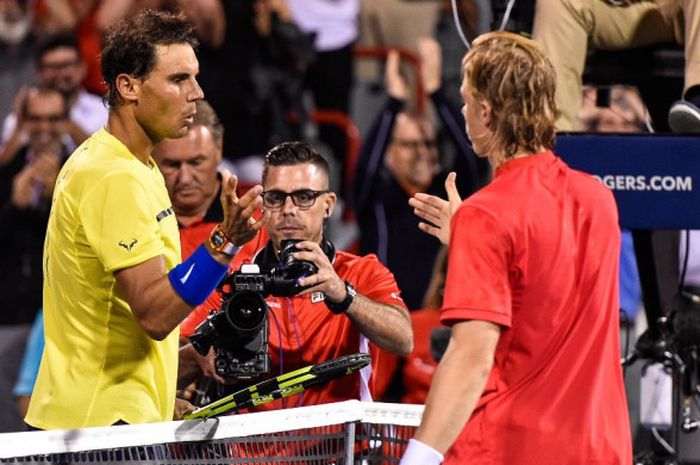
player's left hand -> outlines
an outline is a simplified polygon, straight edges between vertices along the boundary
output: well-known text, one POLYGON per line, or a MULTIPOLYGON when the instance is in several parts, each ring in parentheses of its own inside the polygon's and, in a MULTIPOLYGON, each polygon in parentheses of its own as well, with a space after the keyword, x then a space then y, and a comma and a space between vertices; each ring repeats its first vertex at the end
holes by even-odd
POLYGON ((419 222, 418 227, 423 231, 436 237, 445 245, 449 245, 450 235, 450 227, 452 217, 461 204, 462 200, 456 186, 456 172, 450 172, 445 181, 445 188, 449 198, 446 200, 436 196, 424 193, 418 193, 408 200, 409 205, 414 208, 414 213, 424 221, 419 222))
POLYGON ((337 275, 330 261, 317 242, 310 241, 304 241, 296 244, 296 248, 301 250, 293 254, 294 260, 304 260, 312 262, 318 267, 318 273, 299 280, 299 286, 310 286, 298 295, 303 295, 315 292, 322 292, 329 299, 334 302, 341 302, 346 296, 346 289, 344 281, 337 275))
POLYGON ((224 214, 224 218, 221 224, 224 231, 233 243, 239 247, 251 240, 267 222, 270 216, 269 212, 264 211, 259 219, 255 220, 254 213, 262 208, 263 204, 261 194, 264 188, 260 185, 254 186, 239 198, 236 192, 238 181, 237 177, 225 169, 221 171, 222 181, 220 200, 224 214))

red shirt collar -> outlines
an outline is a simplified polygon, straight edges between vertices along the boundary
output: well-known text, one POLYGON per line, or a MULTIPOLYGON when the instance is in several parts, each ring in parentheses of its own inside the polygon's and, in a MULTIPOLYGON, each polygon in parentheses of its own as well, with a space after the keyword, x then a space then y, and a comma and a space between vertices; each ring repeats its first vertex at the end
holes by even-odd
POLYGON ((497 167, 495 173, 495 177, 497 177, 514 170, 522 166, 537 164, 544 164, 552 162, 557 158, 551 150, 537 153, 521 157, 509 159, 497 167))

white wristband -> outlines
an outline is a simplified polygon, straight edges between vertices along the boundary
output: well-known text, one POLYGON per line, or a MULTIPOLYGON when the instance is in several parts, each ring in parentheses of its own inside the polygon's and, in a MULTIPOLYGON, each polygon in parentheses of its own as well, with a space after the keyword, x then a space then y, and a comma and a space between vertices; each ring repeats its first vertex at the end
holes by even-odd
POLYGON ((400 462, 400 465, 440 465, 444 459, 444 456, 436 450, 424 443, 416 439, 410 439, 408 446, 400 462))

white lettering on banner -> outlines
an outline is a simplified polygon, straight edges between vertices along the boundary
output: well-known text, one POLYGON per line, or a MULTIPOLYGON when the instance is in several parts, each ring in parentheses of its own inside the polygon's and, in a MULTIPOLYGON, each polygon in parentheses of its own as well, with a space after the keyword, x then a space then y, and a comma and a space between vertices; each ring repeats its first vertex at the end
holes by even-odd
POLYGON ((620 191, 651 191, 674 192, 689 192, 693 190, 693 180, 692 176, 671 176, 673 175, 659 176, 631 175, 592 175, 599 181, 611 190, 620 191))

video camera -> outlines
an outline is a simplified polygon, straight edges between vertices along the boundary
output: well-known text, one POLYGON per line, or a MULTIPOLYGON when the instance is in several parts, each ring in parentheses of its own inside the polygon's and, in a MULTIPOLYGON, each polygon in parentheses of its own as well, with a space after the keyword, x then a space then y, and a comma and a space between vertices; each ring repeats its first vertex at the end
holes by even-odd
POLYGON ((296 295, 306 288, 298 284, 299 279, 315 274, 318 270, 315 264, 309 261, 294 260, 292 254, 297 251, 296 244, 302 240, 296 239, 281 240, 280 260, 278 265, 265 272, 261 272, 259 266, 254 264, 243 265, 240 270, 232 273, 224 278, 218 288, 222 295, 221 308, 218 312, 213 310, 207 319, 198 326, 190 339, 193 346, 200 354, 206 355, 213 346, 216 352, 215 367, 218 375, 226 378, 251 379, 269 371, 268 338, 268 308, 264 298, 269 295, 285 297, 296 295))

